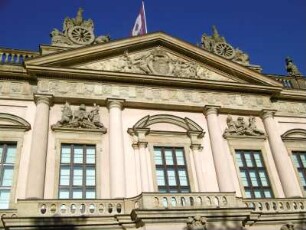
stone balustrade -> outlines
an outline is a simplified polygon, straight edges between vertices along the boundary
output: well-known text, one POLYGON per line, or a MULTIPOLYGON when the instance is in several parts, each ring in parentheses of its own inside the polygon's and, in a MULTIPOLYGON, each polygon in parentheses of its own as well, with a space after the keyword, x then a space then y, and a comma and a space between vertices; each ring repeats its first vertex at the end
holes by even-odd
POLYGON ((144 193, 140 202, 140 207, 146 209, 160 209, 165 208, 169 209, 174 208, 216 208, 245 207, 245 204, 243 204, 241 199, 235 197, 235 193, 181 193, 173 194, 153 193, 155 194, 148 193, 144 193))
POLYGON ((283 84, 284 88, 289 89, 296 89, 305 90, 306 88, 306 78, 303 76, 285 76, 279 77, 273 76, 275 79, 283 84))
POLYGON ((116 215, 121 214, 130 213, 131 209, 129 210, 125 210, 125 203, 124 199, 114 200, 37 200, 23 200, 18 202, 18 216, 80 216, 84 215, 88 216, 111 215, 116 215))
POLYGON ((7 49, 0 48, 0 64, 18 65, 22 64, 25 59, 31 58, 40 55, 36 52, 26 51, 19 50, 7 49))
POLYGON ((132 198, 118 199, 75 200, 18 200, 16 206, 16 210, 1 210, 0 215, 3 217, 41 217, 64 216, 111 216, 127 214, 128 216, 135 209, 153 210, 168 209, 166 210, 177 209, 211 209, 228 208, 241 209, 249 208, 252 212, 261 213, 294 213, 306 211, 306 198, 294 198, 288 199, 284 198, 274 199, 247 199, 237 198, 234 193, 178 193, 174 194, 166 193, 143 193, 140 195, 132 198))
POLYGON ((296 198, 286 199, 280 198, 282 199, 244 199, 243 201, 246 205, 247 207, 252 208, 253 208, 255 212, 268 213, 291 212, 295 212, 306 211, 306 199, 300 198, 296 198))

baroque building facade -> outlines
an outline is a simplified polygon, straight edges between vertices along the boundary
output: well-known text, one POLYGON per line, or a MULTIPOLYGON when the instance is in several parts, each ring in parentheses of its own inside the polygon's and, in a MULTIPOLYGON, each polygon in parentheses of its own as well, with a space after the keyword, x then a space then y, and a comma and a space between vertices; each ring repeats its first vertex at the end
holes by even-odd
POLYGON ((65 18, 62 31, 54 29, 51 34, 52 40, 51 45, 42 45, 39 52, 33 52, 10 49, 0 49, 0 197, 1 229, 108 229, 179 230, 247 229, 252 230, 306 229, 306 81, 290 58, 286 59, 287 76, 262 74, 260 66, 251 64, 247 54, 229 44, 218 32, 214 26, 212 36, 203 34, 201 46, 195 46, 163 33, 157 33, 111 41, 109 36, 95 36, 93 20, 84 20, 80 9, 75 18, 65 18))

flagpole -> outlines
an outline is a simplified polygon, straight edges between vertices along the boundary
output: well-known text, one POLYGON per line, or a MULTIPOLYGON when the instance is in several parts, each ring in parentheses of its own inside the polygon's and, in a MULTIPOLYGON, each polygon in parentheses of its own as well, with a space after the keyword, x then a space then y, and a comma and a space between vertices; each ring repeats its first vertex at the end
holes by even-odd
POLYGON ((146 16, 145 12, 144 1, 142 1, 142 4, 144 15, 145 27, 146 31, 145 31, 147 35, 147 27, 146 16))

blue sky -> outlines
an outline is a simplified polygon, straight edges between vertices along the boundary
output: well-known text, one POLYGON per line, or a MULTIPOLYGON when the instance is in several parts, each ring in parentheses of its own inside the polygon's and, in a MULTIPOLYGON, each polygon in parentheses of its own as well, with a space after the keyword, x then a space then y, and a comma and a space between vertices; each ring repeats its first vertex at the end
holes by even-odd
MULTIPOLYGON (((284 58, 290 56, 301 72, 306 76, 306 0, 259 0, 255 1, 239 0, 212 0, 208 1, 202 0, 146 0, 145 4, 148 28, 148 32, 162 31, 170 35, 194 44, 200 43, 202 33, 211 34, 211 26, 216 25, 220 34, 234 47, 238 47, 249 54, 251 63, 261 65, 264 73, 286 74, 284 58)), ((61 30, 63 21, 66 16, 74 17, 79 6, 84 9, 84 18, 93 18, 95 25, 95 35, 110 34, 112 39, 128 38, 141 5, 141 0, 27 0, 0 0, 0 47, 31 50, 38 50, 39 44, 51 44, 49 35, 53 28, 57 28, 61 30)))

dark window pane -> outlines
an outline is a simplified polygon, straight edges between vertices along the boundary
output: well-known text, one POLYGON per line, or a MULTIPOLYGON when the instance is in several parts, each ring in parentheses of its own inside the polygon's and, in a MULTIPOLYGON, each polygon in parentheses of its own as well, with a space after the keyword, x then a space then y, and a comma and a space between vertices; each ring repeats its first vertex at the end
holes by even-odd
POLYGON ((245 191, 246 198, 272 198, 273 195, 270 183, 262 157, 261 152, 257 150, 236 150, 236 157, 237 163, 239 167, 241 180, 245 191))
POLYGON ((63 144, 61 150, 60 180, 59 183, 59 199, 95 199, 96 172, 95 171, 95 159, 96 155, 95 150, 95 146, 91 145, 85 145, 63 144))
POLYGON ((184 149, 180 147, 154 147, 154 159, 156 166, 156 176, 159 193, 160 192, 176 193, 183 192, 190 192, 186 162, 184 154, 184 149))

